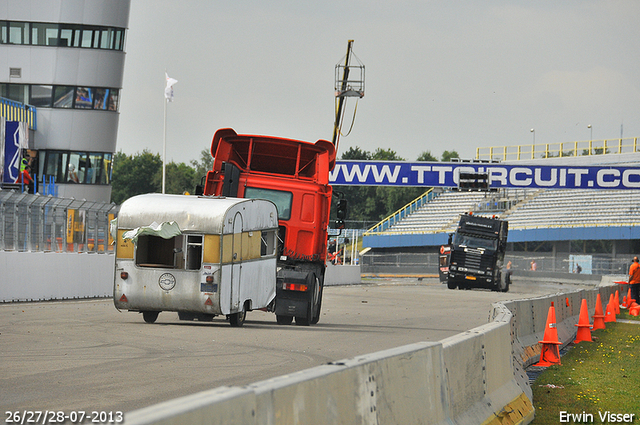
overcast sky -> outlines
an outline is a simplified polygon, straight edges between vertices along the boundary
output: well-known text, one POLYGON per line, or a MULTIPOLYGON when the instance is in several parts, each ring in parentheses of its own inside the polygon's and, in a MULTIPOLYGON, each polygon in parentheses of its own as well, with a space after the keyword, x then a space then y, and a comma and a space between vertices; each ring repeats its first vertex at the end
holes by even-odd
MULTIPOLYGON (((262 134, 312 141, 332 138, 334 115, 334 66, 345 56, 348 39, 354 39, 353 51, 366 67, 365 96, 358 101, 355 123, 349 136, 340 139, 338 157, 353 145, 369 151, 391 148, 406 160, 414 160, 426 149, 439 159, 443 151, 455 149, 464 159, 474 157, 476 147, 532 144, 580 141, 607 138, 628 137, 640 137, 640 1, 506 1, 396 0, 392 1, 336 0, 311 1, 293 0, 226 0, 206 1, 132 0, 131 5, 117 148, 130 155, 146 149, 162 154, 165 71, 179 82, 174 87, 175 101, 167 105, 167 161, 188 162, 209 146, 217 128, 232 127, 239 133, 262 134)), ((350 123, 356 100, 348 99, 345 132, 350 123)))

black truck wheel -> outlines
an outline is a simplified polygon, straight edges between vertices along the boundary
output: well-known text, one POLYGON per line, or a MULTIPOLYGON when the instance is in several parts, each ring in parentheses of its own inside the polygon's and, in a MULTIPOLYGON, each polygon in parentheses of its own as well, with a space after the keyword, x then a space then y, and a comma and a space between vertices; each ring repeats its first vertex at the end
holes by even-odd
POLYGON ((324 288, 323 282, 316 278, 316 281, 319 287, 319 290, 317 304, 316 310, 311 322, 311 324, 316 324, 319 322, 321 311, 322 302, 323 290, 323 286, 324 288))
POLYGON ((282 325, 290 325, 293 321, 293 316, 277 315, 276 316, 277 324, 282 325))
POLYGON ((309 294, 308 304, 306 317, 300 317, 296 316, 296 325, 305 326, 317 323, 319 319, 320 310, 321 294, 322 287, 321 283, 315 274, 310 274, 308 280, 312 284, 312 289, 309 294))

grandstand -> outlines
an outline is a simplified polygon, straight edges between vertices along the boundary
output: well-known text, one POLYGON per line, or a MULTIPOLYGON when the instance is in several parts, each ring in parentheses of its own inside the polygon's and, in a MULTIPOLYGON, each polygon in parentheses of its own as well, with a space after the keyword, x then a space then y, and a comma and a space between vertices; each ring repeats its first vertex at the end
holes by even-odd
MULTIPOLYGON (((455 230, 460 214, 471 211, 475 213, 495 215, 509 221, 511 230, 522 229, 616 226, 640 226, 640 198, 632 195, 629 190, 599 190, 577 189, 569 190, 544 189, 540 190, 521 191, 521 198, 513 198, 508 193, 500 194, 476 192, 445 191, 438 195, 411 214, 389 226, 383 234, 430 233, 449 233, 455 230)), ((374 232, 367 232, 366 236, 372 236, 374 232)))
MULTIPOLYGON (((532 257, 536 259, 541 269, 572 271, 572 261, 580 255, 594 265, 594 272, 625 272, 630 259, 640 251, 640 190, 552 189, 505 189, 495 192, 470 192, 436 189, 423 196, 419 206, 397 212, 364 233, 363 246, 371 248, 367 255, 380 256, 374 261, 379 264, 382 257, 394 256, 394 267, 402 267, 402 256, 411 257, 409 269, 417 270, 421 261, 429 272, 437 271, 437 261, 433 258, 440 246, 447 243, 448 235, 455 231, 460 214, 471 211, 477 214, 498 216, 509 221, 509 239, 507 256, 524 269, 532 257), (416 254, 430 254, 416 260, 416 254)), ((574 161, 581 164, 640 164, 640 153, 623 155, 601 155, 594 157, 558 158, 534 161, 548 163, 574 161)), ((363 258, 362 264, 373 263, 363 258)))

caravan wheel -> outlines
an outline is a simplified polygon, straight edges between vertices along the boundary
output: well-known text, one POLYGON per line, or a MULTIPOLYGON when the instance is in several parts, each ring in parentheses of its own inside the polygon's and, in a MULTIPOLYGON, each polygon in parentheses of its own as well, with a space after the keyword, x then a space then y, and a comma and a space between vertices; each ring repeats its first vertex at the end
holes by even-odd
POLYGON ((229 315, 229 319, 231 326, 235 327, 239 327, 243 326, 246 316, 246 312, 244 308, 240 311, 241 312, 231 314, 229 315))
POLYGON ((159 313, 158 311, 143 311, 142 314, 143 314, 143 318, 146 323, 153 323, 157 320, 159 313))

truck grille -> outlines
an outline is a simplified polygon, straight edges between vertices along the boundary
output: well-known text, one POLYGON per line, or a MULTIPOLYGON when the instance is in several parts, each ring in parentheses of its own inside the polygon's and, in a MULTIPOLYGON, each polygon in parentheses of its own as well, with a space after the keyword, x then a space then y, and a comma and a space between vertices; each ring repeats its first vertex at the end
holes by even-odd
POLYGON ((486 252, 484 256, 478 251, 474 250, 470 250, 466 252, 462 250, 457 250, 452 253, 451 263, 455 263, 459 267, 464 267, 470 270, 480 270, 485 271, 492 266, 491 256, 486 252))

